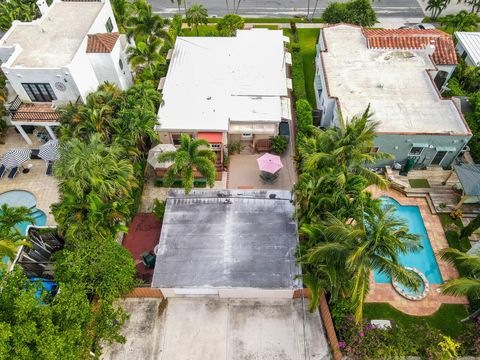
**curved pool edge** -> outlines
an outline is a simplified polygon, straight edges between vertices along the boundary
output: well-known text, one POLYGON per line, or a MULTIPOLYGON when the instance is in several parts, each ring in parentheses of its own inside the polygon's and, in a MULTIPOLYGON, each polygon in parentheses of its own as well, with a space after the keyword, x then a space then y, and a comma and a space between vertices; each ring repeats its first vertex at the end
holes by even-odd
POLYGON ((392 285, 396 292, 400 295, 409 300, 418 301, 422 300, 426 298, 430 289, 430 285, 426 277, 422 272, 417 269, 413 267, 409 267, 405 266, 405 269, 413 272, 419 276, 422 281, 424 285, 424 289, 422 293, 417 295, 415 294, 410 294, 405 291, 401 288, 401 284, 394 278, 392 280, 392 285))

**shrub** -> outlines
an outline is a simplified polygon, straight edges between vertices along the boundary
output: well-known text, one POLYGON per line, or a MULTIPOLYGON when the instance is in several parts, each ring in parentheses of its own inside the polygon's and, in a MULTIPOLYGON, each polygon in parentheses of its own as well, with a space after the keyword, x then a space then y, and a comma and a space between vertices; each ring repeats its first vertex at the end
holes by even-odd
POLYGON ((245 145, 240 141, 231 141, 227 146, 229 156, 230 155, 232 155, 240 153, 245 147, 245 145))
POLYGON ((301 53, 301 47, 297 44, 291 44, 292 65, 292 69, 291 73, 292 77, 294 98, 297 100, 302 99, 306 99, 306 92, 304 72, 303 65, 303 59, 301 53))
POLYGON ((235 35, 236 31, 239 29, 243 29, 244 27, 244 19, 238 15, 234 14, 228 14, 221 18, 218 22, 216 27, 217 29, 222 35, 227 36, 231 36, 235 35))
POLYGON ((153 208, 152 211, 155 216, 158 220, 162 220, 164 216, 166 204, 166 201, 162 201, 157 199, 155 199, 153 204, 153 208))
POLYGON ((284 153, 285 153, 288 147, 288 139, 283 136, 279 135, 272 138, 271 151, 276 154, 280 155, 284 153))
MULTIPOLYGON (((195 179, 194 181, 194 185, 192 185, 196 188, 204 188, 208 185, 206 179, 195 179)), ((173 188, 183 188, 182 180, 181 179, 177 179, 168 187, 173 188)), ((157 187, 166 187, 164 183, 164 179, 162 178, 156 178, 154 182, 154 186, 157 187)))
POLYGON ((312 107, 307 100, 297 100, 296 105, 297 128, 299 133, 308 134, 309 130, 309 127, 313 125, 312 107))
POLYGON ((338 3, 334 2, 329 4, 323 13, 322 17, 325 22, 334 24, 337 23, 349 23, 365 27, 373 26, 377 21, 376 13, 373 9, 369 0, 352 0, 346 3, 338 3))
POLYGON ((465 115, 465 118, 472 132, 473 136, 470 140, 468 144, 470 148, 470 153, 475 163, 480 163, 480 92, 478 92, 469 97, 469 101, 472 106, 474 111, 465 115))

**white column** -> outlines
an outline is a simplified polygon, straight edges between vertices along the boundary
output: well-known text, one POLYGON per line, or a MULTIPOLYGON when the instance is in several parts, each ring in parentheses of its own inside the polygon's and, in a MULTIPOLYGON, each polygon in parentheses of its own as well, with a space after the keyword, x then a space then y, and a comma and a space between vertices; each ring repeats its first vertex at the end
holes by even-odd
POLYGON ((32 142, 28 135, 26 133, 23 129, 21 125, 19 125, 15 124, 16 129, 17 129, 25 141, 30 145, 32 144, 32 142))
POLYGON ((45 125, 45 128, 50 136, 52 140, 57 140, 57 139, 53 131, 50 126, 45 125))

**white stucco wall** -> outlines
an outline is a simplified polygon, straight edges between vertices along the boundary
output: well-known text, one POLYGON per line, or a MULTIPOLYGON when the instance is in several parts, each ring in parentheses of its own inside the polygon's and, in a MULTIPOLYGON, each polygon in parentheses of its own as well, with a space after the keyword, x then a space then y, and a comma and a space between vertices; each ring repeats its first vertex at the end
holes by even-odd
POLYGON ((97 78, 100 84, 107 81, 116 84, 120 89, 124 90, 130 87, 133 83, 132 76, 129 69, 121 48, 120 41, 117 41, 111 53, 89 53, 88 57, 92 65, 97 78), (119 62, 120 58, 123 64, 123 71, 120 67, 119 62))
POLYGON ((83 40, 79 49, 75 55, 72 61, 68 66, 68 68, 81 96, 82 100, 85 102, 86 98, 89 93, 94 92, 98 88, 99 82, 95 73, 92 65, 90 62, 88 54, 86 53, 87 41, 87 37, 83 40))
POLYGON ((49 83, 55 93, 58 102, 65 102, 74 101, 78 98, 79 93, 74 80, 71 75, 69 69, 65 68, 51 69, 34 69, 30 68, 26 69, 18 68, 12 69, 2 66, 2 68, 11 86, 22 101, 27 102, 31 102, 31 100, 20 83, 49 83), (58 81, 67 87, 65 91, 60 91, 54 86, 58 81))
POLYGON ((101 10, 92 25, 88 32, 89 34, 100 33, 107 33, 106 24, 109 17, 112 22, 113 28, 112 32, 118 32, 118 27, 115 20, 110 2, 109 0, 104 0, 105 6, 101 10))

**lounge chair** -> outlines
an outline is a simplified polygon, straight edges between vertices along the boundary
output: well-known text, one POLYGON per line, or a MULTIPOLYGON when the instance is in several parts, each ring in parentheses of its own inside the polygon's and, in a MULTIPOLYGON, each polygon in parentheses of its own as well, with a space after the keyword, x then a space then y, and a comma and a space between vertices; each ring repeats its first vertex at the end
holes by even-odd
POLYGON ((19 168, 17 167, 15 167, 11 169, 8 175, 8 179, 12 180, 12 178, 13 180, 19 171, 19 168))
POLYGON ((0 178, 2 178, 6 171, 6 167, 3 165, 1 165, 0 168, 0 178))
POLYGON ((53 162, 48 162, 47 164, 46 175, 48 176, 52 176, 53 174, 53 162))
POLYGON ((33 149, 31 152, 30 159, 41 159, 38 155, 40 150, 38 149, 33 149))

